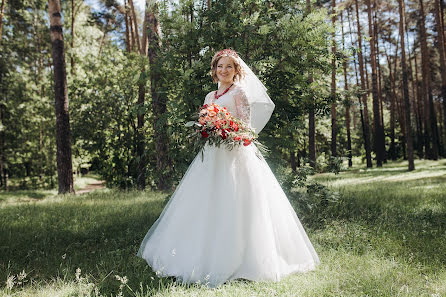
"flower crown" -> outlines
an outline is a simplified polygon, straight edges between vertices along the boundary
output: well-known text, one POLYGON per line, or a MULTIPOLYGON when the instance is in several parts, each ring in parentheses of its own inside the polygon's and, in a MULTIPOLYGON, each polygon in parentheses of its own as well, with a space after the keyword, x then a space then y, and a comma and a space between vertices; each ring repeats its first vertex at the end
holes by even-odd
POLYGON ((221 50, 221 51, 217 53, 216 57, 223 56, 232 56, 236 58, 238 58, 238 54, 234 50, 230 49, 225 49, 221 50))

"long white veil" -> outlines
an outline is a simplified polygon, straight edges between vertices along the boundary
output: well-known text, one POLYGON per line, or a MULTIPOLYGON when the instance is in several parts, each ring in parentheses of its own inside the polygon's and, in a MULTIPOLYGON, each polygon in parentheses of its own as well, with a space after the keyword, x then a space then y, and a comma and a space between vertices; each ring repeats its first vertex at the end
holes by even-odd
POLYGON ((245 77, 236 83, 244 89, 249 101, 251 116, 251 127, 254 128, 256 133, 259 133, 265 126, 269 120, 274 109, 275 105, 267 93, 267 90, 263 83, 260 81, 247 64, 239 57, 236 57, 245 73, 245 77))

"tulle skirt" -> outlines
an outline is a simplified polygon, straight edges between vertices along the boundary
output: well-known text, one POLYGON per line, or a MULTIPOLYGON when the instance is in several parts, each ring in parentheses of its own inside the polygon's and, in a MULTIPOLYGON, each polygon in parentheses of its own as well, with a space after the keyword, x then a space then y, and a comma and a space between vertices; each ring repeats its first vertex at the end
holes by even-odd
POLYGON ((203 153, 198 153, 160 216, 147 233, 141 245, 137 255, 146 260, 153 270, 162 276, 173 276, 183 283, 199 283, 214 287, 230 280, 239 278, 257 281, 278 281, 284 276, 294 272, 303 272, 314 269, 320 261, 307 235, 287 198, 269 167, 254 145, 236 147, 230 151, 223 147, 206 146, 203 153))

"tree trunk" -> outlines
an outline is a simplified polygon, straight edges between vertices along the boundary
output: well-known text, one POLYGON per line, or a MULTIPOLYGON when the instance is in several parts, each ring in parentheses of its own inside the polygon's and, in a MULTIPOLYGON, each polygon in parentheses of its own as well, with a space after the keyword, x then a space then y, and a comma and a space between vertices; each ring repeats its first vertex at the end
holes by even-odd
MULTIPOLYGON (((347 13, 348 25, 350 34, 350 41, 352 45, 353 43, 353 31, 352 29, 350 11, 352 7, 350 5, 347 9, 347 13)), ((357 65, 357 51, 354 51, 353 53, 354 63, 354 69, 356 85, 360 86, 359 79, 357 65)), ((357 124, 356 109, 354 104, 353 106, 353 113, 352 111, 353 118, 352 116, 353 122, 353 130, 355 131, 357 128, 357 124)))
POLYGON ((384 158, 385 145, 384 140, 384 133, 381 125, 380 116, 379 99, 378 95, 377 74, 376 58, 375 41, 375 37, 373 32, 372 17, 372 13, 371 0, 366 0, 368 15, 368 19, 370 42, 370 56, 372 72, 372 88, 373 104, 374 126, 375 133, 374 142, 375 154, 376 152, 377 167, 382 167, 382 165, 384 158))
POLYGON ((4 11, 4 8, 6 0, 1 0, 0 15, 0 43, 1 45, 2 37, 3 20, 4 11))
MULTIPOLYGON (((362 98, 363 102, 363 121, 364 141, 364 145, 366 153, 367 167, 370 168, 372 167, 370 143, 369 121, 368 118, 367 97, 367 93, 365 92, 366 84, 364 74, 364 67, 363 56, 362 51, 358 51, 358 57, 360 74, 361 82, 361 88, 363 92, 362 98)), ((358 43, 358 47, 362 50, 362 44, 361 27, 359 19, 359 9, 358 0, 355 0, 356 16, 357 21, 358 43)))
POLYGON ((130 27, 129 27, 131 35, 131 38, 130 51, 133 51, 135 48, 136 41, 135 34, 133 18, 130 13, 129 17, 129 21, 130 27))
POLYGON ((418 135, 419 151, 419 157, 427 159, 428 151, 425 145, 426 145, 425 139, 424 134, 425 136, 424 129, 424 104, 423 91, 419 89, 418 82, 418 68, 417 55, 415 50, 414 53, 415 75, 415 79, 417 94, 417 105, 419 117, 418 120, 420 128, 420 135, 418 135))
POLYGON ((71 42, 70 47, 71 45, 71 52, 70 56, 71 68, 71 75, 74 75, 74 69, 75 61, 74 57, 75 53, 74 48, 75 30, 74 21, 75 23, 75 9, 74 0, 71 0, 71 42))
POLYGON ((406 135, 408 163, 408 170, 411 171, 415 169, 414 161, 413 148, 413 143, 411 127, 410 106, 409 92, 408 83, 408 77, 406 60, 405 49, 405 36, 404 32, 405 22, 405 11, 404 0, 399 0, 399 8, 400 20, 399 25, 401 45, 401 55, 403 90, 405 116, 406 135))
POLYGON ((332 39, 332 44, 331 51, 333 56, 332 59, 331 85, 331 96, 332 100, 331 109, 331 126, 332 130, 331 145, 331 152, 332 156, 337 157, 337 133, 336 110, 336 101, 337 103, 336 96, 336 50, 335 29, 336 17, 335 13, 336 5, 336 0, 331 0, 332 10, 332 24, 333 28, 332 39))
POLYGON ((419 0, 420 10, 419 26, 420 34, 421 53, 422 59, 422 93, 424 104, 424 110, 425 134, 424 136, 425 140, 426 153, 429 159, 438 159, 438 149, 436 146, 436 141, 434 138, 434 133, 432 125, 433 119, 429 117, 431 117, 433 113, 431 109, 430 99, 431 95, 430 86, 431 86, 430 79, 430 73, 429 56, 426 37, 425 21, 425 17, 423 0, 419 0))
POLYGON ((157 180, 157 186, 159 190, 167 190, 169 186, 169 180, 171 163, 168 156, 168 146, 167 121, 165 114, 167 111, 167 98, 165 94, 159 91, 161 81, 160 70, 161 65, 158 60, 158 55, 160 48, 160 40, 159 33, 160 31, 158 19, 158 4, 156 0, 147 0, 150 10, 148 17, 148 44, 149 42, 148 52, 150 67, 150 74, 153 115, 154 119, 154 127, 156 158, 157 169, 159 176, 157 180))
POLYGON ((138 29, 138 25, 135 10, 133 2, 133 0, 128 0, 131 8, 132 17, 134 30, 136 38, 137 48, 139 53, 141 50, 141 46, 139 34, 138 29))
MULTIPOLYGON (((139 190, 144 190, 146 187, 146 165, 144 127, 145 109, 144 107, 145 103, 146 83, 146 79, 140 79, 138 89, 138 104, 136 137, 137 139, 136 147, 137 157, 138 162, 137 167, 137 186, 139 190)), ((141 46, 140 51, 140 55, 143 57, 142 61, 141 76, 145 76, 145 63, 144 58, 148 55, 147 42, 147 32, 152 29, 149 26, 150 19, 153 12, 149 0, 146 0, 145 14, 144 18, 143 27, 143 33, 141 46)))
MULTIPOLYGON (((348 161, 348 166, 352 168, 352 151, 351 142, 350 113, 350 107, 351 105, 350 98, 347 98, 345 104, 346 129, 347 131, 347 139, 348 161)), ((347 62, 345 58, 343 62, 344 83, 344 87, 347 92, 349 90, 347 74, 347 62)), ((341 26, 342 40, 343 50, 345 50, 345 43, 344 28, 343 23, 344 25, 343 11, 341 11, 341 26)))
MULTIPOLYGON (((316 134, 315 125, 315 118, 314 105, 312 101, 310 104, 308 121, 309 131, 308 130, 309 138, 309 145, 308 149, 309 153, 309 158, 310 166, 315 167, 316 165, 316 159, 315 132, 316 134)), ((308 15, 311 11, 311 2, 310 0, 306 0, 306 10, 308 15)), ((313 82, 313 77, 311 73, 310 72, 308 80, 310 84, 313 82)))
POLYGON ((50 25, 54 74, 56 126, 57 160, 58 184, 59 188, 58 190, 59 194, 68 193, 74 193, 72 165, 72 159, 70 135, 70 127, 67 88, 66 73, 63 36, 60 4, 59 0, 49 0, 48 5, 50 21, 50 25))
MULTIPOLYGON (((441 13, 441 7, 440 0, 435 0, 435 19, 437 31, 438 45, 438 49, 440 58, 441 80, 442 78, 441 91, 441 95, 443 103, 443 127, 446 127, 446 49, 444 32, 444 28, 442 22, 441 13)), ((446 129, 443 129, 444 134, 443 135, 443 146, 442 148, 443 156, 446 156, 446 129)))
POLYGON ((124 0, 125 14, 124 12, 125 24, 125 38, 126 48, 127 52, 131 52, 130 37, 129 20, 128 12, 127 7, 127 0, 124 0))
MULTIPOLYGON (((396 119, 395 114, 395 100, 396 96, 395 85, 395 79, 394 74, 392 70, 392 66, 390 58, 386 51, 386 55, 389 71, 390 86, 391 88, 390 93, 391 91, 390 100, 390 135, 391 141, 389 151, 390 158, 394 161, 397 159, 395 141, 395 123, 396 119)), ((395 55, 395 60, 397 56, 398 55, 395 55)))

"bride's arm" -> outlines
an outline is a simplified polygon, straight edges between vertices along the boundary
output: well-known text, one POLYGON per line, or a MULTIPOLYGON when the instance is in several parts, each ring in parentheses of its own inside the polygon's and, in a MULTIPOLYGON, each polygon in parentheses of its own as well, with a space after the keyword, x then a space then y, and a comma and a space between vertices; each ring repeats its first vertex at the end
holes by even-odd
POLYGON ((245 91, 241 89, 235 93, 234 97, 237 114, 236 117, 240 118, 242 120, 249 125, 250 125, 250 107, 245 91))

